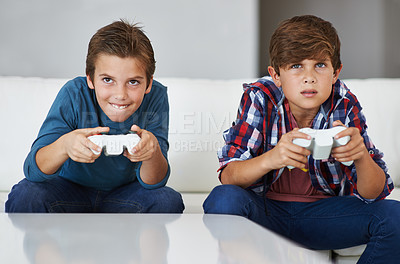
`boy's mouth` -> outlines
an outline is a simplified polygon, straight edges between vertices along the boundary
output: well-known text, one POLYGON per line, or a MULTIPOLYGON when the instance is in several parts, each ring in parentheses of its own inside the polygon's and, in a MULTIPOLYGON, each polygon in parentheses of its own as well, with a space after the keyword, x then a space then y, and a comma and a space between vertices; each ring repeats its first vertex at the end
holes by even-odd
POLYGON ((110 103, 113 108, 121 110, 124 109, 128 107, 128 105, 122 105, 110 103))
POLYGON ((318 91, 311 89, 307 90, 305 90, 301 91, 301 94, 307 97, 310 97, 318 93, 316 92, 318 91))

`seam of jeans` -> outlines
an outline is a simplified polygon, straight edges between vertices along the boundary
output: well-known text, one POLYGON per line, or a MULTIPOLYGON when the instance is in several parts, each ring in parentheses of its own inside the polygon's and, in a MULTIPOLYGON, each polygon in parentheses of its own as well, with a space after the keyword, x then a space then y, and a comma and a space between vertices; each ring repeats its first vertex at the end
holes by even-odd
POLYGON ((90 204, 86 203, 69 202, 61 201, 56 201, 49 204, 49 212, 54 212, 53 208, 60 206, 65 206, 82 207, 86 207, 90 208, 91 207, 90 204))
POLYGON ((135 202, 127 200, 113 199, 107 199, 102 202, 107 203, 113 203, 118 204, 129 205, 138 209, 138 213, 141 213, 143 209, 143 208, 140 203, 135 202))
POLYGON ((93 212, 96 212, 98 205, 98 201, 102 200, 100 199, 99 199, 101 192, 102 191, 97 191, 96 197, 94 203, 93 208, 93 212))
MULTIPOLYGON (((379 250, 380 246, 380 242, 382 238, 380 237, 384 237, 386 234, 385 225, 381 224, 379 225, 379 229, 381 229, 381 235, 379 236, 374 236, 377 238, 373 249, 371 252, 371 253, 367 260, 367 263, 371 263, 371 264, 375 263, 375 260, 371 257, 375 256, 377 251, 379 250)), ((382 222, 382 219, 379 217, 373 214, 371 214, 371 216, 379 220, 377 221, 382 222)))

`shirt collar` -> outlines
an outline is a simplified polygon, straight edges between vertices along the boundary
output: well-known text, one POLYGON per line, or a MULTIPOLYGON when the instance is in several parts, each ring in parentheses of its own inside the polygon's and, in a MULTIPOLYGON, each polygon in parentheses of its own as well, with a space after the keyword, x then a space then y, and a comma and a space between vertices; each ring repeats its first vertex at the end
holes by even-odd
MULTIPOLYGON (((277 87, 270 76, 267 76, 260 79, 256 82, 248 84, 243 84, 244 91, 250 88, 258 88, 266 94, 269 98, 276 108, 278 108, 282 105, 285 98, 281 87, 277 87)), ((319 113, 325 117, 325 121, 327 118, 331 113, 339 104, 345 97, 348 90, 346 86, 342 81, 338 79, 332 86, 332 92, 329 98, 321 105, 319 113)))
POLYGON ((266 94, 269 98, 272 103, 278 108, 281 106, 285 97, 281 88, 282 87, 277 87, 270 76, 267 76, 260 79, 256 82, 248 84, 243 84, 243 89, 246 90, 250 88, 258 88, 266 94))

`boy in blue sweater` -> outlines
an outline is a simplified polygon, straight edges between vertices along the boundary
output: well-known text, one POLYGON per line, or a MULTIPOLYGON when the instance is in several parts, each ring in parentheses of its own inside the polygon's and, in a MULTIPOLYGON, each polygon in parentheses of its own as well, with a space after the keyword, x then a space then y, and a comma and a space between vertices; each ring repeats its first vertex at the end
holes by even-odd
POLYGON ((166 87, 154 80, 155 62, 153 49, 150 41, 138 26, 122 21, 117 21, 100 29, 90 40, 86 62, 86 77, 78 77, 66 83, 57 96, 25 161, 24 170, 26 178, 13 187, 6 203, 6 212, 46 212, 87 213, 91 212, 112 213, 122 212, 131 213, 182 213, 185 208, 180 194, 165 185, 169 177, 170 169, 167 157, 168 143, 169 107, 166 87), (131 152, 125 150, 122 156, 105 156, 101 148, 87 138, 104 132, 111 135, 126 134, 130 131, 135 132, 141 139, 131 152), (92 149, 101 153, 96 155, 92 149))

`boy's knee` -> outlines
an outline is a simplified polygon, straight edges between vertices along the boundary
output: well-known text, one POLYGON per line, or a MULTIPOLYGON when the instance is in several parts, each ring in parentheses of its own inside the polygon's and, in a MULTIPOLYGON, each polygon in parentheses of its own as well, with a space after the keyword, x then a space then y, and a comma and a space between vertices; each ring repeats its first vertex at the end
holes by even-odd
POLYGON ((155 196, 157 196, 157 198, 151 210, 151 213, 183 213, 185 207, 184 206, 183 200, 181 194, 178 192, 169 187, 166 187, 166 186, 161 188, 153 190, 152 191, 155 196))
POLYGON ((400 219, 400 203, 399 201, 387 199, 388 200, 383 200, 378 202, 378 203, 382 203, 378 210, 377 210, 373 213, 377 215, 376 219, 379 227, 383 225, 386 226, 383 228, 387 231, 388 231, 396 233, 397 237, 400 236, 400 226, 398 223, 398 219, 400 219))
POLYGON ((206 214, 222 214, 243 215, 243 210, 250 201, 248 197, 247 191, 240 187, 233 185, 219 185, 213 189, 203 204, 203 209, 206 214))
POLYGON ((14 186, 8 196, 8 199, 5 204, 5 212, 10 213, 27 213, 42 212, 46 212, 46 211, 42 196, 43 192, 40 187, 40 185, 27 181, 29 180, 24 179, 14 186))

